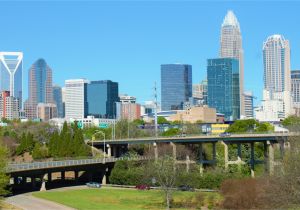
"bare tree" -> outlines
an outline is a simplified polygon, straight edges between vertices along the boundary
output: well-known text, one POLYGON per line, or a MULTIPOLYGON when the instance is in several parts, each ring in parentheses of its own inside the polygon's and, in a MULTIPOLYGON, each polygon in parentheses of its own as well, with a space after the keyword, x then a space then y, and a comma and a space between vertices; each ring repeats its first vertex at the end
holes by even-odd
MULTIPOLYGON (((173 147, 168 144, 162 144, 157 147, 158 157, 155 158, 153 149, 148 151, 147 156, 151 157, 148 162, 145 166, 145 172, 146 176, 156 182, 161 188, 162 191, 164 192, 166 204, 166 209, 170 209, 172 200, 172 195, 176 187, 176 183, 178 179, 183 171, 180 165, 175 162, 177 162, 176 157, 173 152, 174 152, 173 147)), ((176 151, 182 156, 184 152, 186 155, 192 153, 187 149, 185 147, 179 146, 176 151)))

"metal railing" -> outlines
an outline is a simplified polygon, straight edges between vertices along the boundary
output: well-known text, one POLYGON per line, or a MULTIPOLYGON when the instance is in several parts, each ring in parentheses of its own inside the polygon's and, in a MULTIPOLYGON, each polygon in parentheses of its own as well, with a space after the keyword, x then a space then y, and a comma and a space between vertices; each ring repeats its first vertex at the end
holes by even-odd
POLYGON ((7 168, 7 172, 12 172, 27 171, 32 170, 45 169, 63 167, 77 166, 81 165, 102 164, 115 162, 119 160, 145 160, 148 158, 146 157, 136 157, 132 158, 124 157, 116 158, 112 157, 110 158, 89 159, 74 160, 54 161, 42 162, 22 163, 14 163, 8 164, 7 168))

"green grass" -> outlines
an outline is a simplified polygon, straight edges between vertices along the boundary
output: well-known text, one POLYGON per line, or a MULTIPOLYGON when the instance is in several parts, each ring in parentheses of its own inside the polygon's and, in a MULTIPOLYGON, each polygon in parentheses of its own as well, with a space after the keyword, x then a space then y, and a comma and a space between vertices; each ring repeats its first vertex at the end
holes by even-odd
MULTIPOLYGON (((52 201, 71 207, 78 209, 87 209, 92 210, 92 209, 115 210, 135 210, 150 209, 152 210, 165 209, 164 202, 164 196, 162 192, 155 190, 143 191, 132 189, 119 189, 104 188, 100 189, 83 189, 60 191, 39 192, 33 193, 33 196, 40 198, 46 199, 52 201)), ((197 193, 195 192, 175 192, 173 198, 175 203, 179 204, 183 201, 195 201, 197 193)), ((204 204, 207 203, 206 200, 213 196, 215 200, 219 200, 220 196, 216 193, 201 193, 205 196, 205 200, 204 204)))

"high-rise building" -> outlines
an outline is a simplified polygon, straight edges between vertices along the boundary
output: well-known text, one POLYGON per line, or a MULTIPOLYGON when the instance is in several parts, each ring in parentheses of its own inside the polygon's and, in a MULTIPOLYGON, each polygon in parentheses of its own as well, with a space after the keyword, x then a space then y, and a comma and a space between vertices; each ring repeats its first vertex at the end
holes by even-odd
POLYGON ((102 81, 91 81, 87 86, 87 115, 89 116, 93 116, 97 118, 112 118, 110 119, 116 118, 116 104, 119 100, 118 91, 118 84, 117 82, 113 82, 109 80, 104 80, 102 81))
POLYGON ((295 70, 291 71, 291 92, 293 100, 293 106, 295 109, 297 115, 299 116, 300 114, 300 70, 295 70))
POLYGON ((54 103, 53 99, 52 78, 52 71, 50 67, 49 67, 44 59, 39 59, 30 67, 29 72, 28 79, 29 77, 28 86, 29 90, 28 92, 29 96, 27 101, 25 102, 24 107, 26 117, 30 119, 33 119, 37 117, 36 113, 38 112, 36 110, 38 103, 54 103))
POLYGON ((121 119, 126 119, 131 121, 136 119, 140 119, 141 115, 141 105, 136 103, 121 103, 120 108, 120 113, 121 119))
POLYGON ((123 103, 136 103, 136 97, 127 95, 128 94, 122 94, 118 97, 120 98, 120 102, 123 103))
POLYGON ((252 92, 250 91, 246 91, 248 92, 244 92, 244 97, 245 113, 245 118, 252 118, 254 117, 253 110, 253 97, 254 99, 252 92))
POLYGON ((268 37, 266 42, 263 43, 263 53, 264 75, 264 83, 263 98, 261 107, 257 109, 255 115, 257 120, 264 121, 279 121, 294 113, 293 104, 293 100, 291 94, 291 82, 290 59, 290 50, 289 41, 284 39, 283 35, 277 35, 277 34, 268 37))
POLYGON ((232 58, 219 58, 215 59, 208 59, 207 73, 208 91, 208 106, 212 108, 216 108, 217 112, 225 115, 225 120, 235 120, 240 118, 240 106, 239 73, 239 60, 232 58))
POLYGON ((185 64, 162 64, 161 67, 161 106, 162 111, 175 110, 182 110, 184 107, 184 103, 189 101, 192 96, 192 66, 185 64))
POLYGON ((57 118, 57 109, 56 104, 50 103, 39 103, 37 106, 37 117, 43 121, 48 121, 53 118, 57 118))
POLYGON ((9 120, 18 119, 19 119, 19 102, 18 98, 11 96, 9 91, 3 91, 0 97, 0 110, 1 118, 4 118, 9 120))
POLYGON ((63 87, 61 89, 62 96, 63 110, 63 115, 65 118, 65 100, 66 96, 65 98, 66 93, 66 89, 67 88, 63 87))
POLYGON ((19 107, 22 107, 22 82, 23 60, 23 53, 21 52, 0 52, 0 92, 5 91, 9 91, 11 96, 16 97, 19 101, 19 107))
POLYGON ((88 81, 84 79, 72 79, 70 80, 66 80, 65 83, 66 92, 65 93, 65 117, 68 121, 70 119, 79 120, 85 118, 87 115, 87 107, 88 109, 87 102, 87 87, 88 81))
POLYGON ((271 92, 271 93, 276 92, 291 91, 291 83, 290 60, 290 50, 289 41, 284 39, 283 35, 273 35, 268 37, 266 42, 264 42, 263 47, 264 74, 264 89, 271 92))
POLYGON ((206 105, 207 103, 207 80, 203 80, 200 84, 193 84, 193 98, 196 103, 196 105, 206 105))
POLYGON ((64 116, 63 104, 62 97, 62 88, 60 86, 56 85, 54 85, 53 88, 53 98, 55 105, 56 103, 57 111, 57 115, 59 118, 63 118, 64 116))
POLYGON ((220 48, 220 57, 223 58, 234 58, 238 60, 239 62, 239 77, 240 85, 239 83, 240 91, 240 111, 241 115, 245 115, 245 109, 243 96, 244 90, 244 62, 243 53, 244 55, 242 44, 242 38, 241 34, 240 25, 233 11, 228 11, 223 21, 221 29, 220 48))

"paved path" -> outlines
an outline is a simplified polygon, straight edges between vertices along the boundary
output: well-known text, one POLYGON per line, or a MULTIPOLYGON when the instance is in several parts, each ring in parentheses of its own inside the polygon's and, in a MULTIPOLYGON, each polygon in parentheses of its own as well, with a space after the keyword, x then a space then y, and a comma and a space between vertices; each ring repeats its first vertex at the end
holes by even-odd
POLYGON ((22 209, 27 210, 74 210, 74 209, 63 205, 46 200, 37 198, 32 196, 31 194, 19 194, 21 195, 12 196, 5 199, 5 203, 6 202, 15 206, 22 209))

